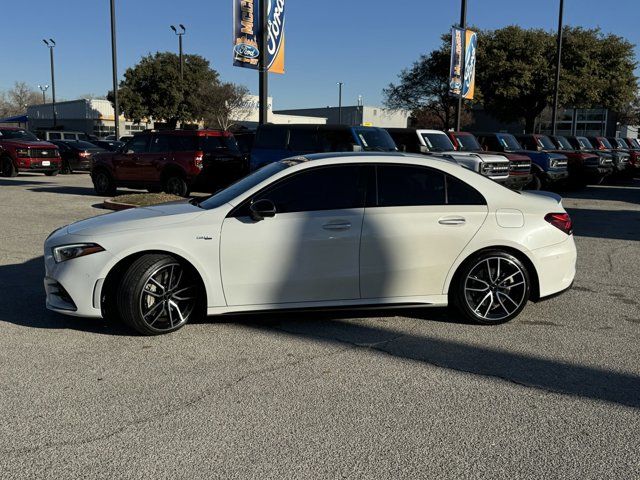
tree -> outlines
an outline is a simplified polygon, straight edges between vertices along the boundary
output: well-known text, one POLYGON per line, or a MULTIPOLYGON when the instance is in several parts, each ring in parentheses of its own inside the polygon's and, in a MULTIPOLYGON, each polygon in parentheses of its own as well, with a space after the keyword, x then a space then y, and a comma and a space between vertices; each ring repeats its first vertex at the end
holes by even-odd
MULTIPOLYGON (((124 79, 119 86, 119 99, 120 107, 125 116, 138 122, 145 118, 160 119, 166 121, 169 126, 175 128, 178 122, 194 122, 202 119, 207 109, 204 99, 208 92, 219 85, 218 74, 215 70, 211 69, 208 61, 199 55, 184 55, 184 79, 180 79, 179 57, 173 53, 157 52, 156 54, 143 57, 139 63, 125 72, 124 79)), ((113 102, 113 93, 109 92, 108 98, 113 102)))
POLYGON ((15 82, 13 88, 6 92, 0 92, 0 117, 5 117, 23 114, 28 106, 41 103, 42 99, 41 94, 34 89, 30 88, 26 82, 15 82))
POLYGON ((238 122, 244 120, 250 115, 251 111, 247 106, 249 91, 247 87, 230 83, 224 83, 212 89, 209 89, 202 93, 206 106, 204 121, 205 125, 214 128, 219 128, 224 130, 228 130, 238 122))

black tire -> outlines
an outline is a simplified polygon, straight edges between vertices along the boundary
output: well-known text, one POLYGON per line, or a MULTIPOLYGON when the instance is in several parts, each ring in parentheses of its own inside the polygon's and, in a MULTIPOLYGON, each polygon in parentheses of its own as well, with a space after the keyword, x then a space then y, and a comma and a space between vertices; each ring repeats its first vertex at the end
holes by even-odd
POLYGON ((163 183, 163 190, 168 194, 170 194, 183 197, 187 197, 190 193, 188 184, 187 183, 183 176, 176 174, 168 174, 163 183))
POLYGON ((9 157, 3 157, 0 161, 0 172, 2 176, 7 177, 14 177, 18 175, 18 171, 15 167, 11 158, 9 157))
POLYGON ((96 171, 92 175, 92 179, 96 193, 101 196, 111 196, 115 195, 117 190, 115 182, 113 178, 107 171, 101 169, 96 171))
POLYGON ((530 274, 524 264, 516 257, 502 250, 487 250, 476 255, 464 262, 456 273, 450 289, 449 296, 454 306, 469 320, 477 324, 494 325, 508 322, 517 316, 526 305, 531 293, 531 285, 530 274))
POLYGON ((531 181, 527 185, 525 189, 530 190, 541 190, 543 184, 542 181, 537 173, 533 173, 531 181))
POLYGON ((50 171, 46 171, 45 174, 47 176, 57 176, 59 172, 59 170, 52 170, 50 171))
POLYGON ((147 254, 137 259, 127 270, 117 289, 117 307, 121 319, 127 324, 143 335, 160 335, 178 330, 188 322, 204 317, 205 304, 199 279, 188 266, 184 265, 173 257, 165 254, 147 254))
POLYGON ((60 170, 60 173, 63 174, 69 174, 73 173, 73 171, 70 166, 69 162, 67 160, 63 160, 62 162, 62 166, 60 170))

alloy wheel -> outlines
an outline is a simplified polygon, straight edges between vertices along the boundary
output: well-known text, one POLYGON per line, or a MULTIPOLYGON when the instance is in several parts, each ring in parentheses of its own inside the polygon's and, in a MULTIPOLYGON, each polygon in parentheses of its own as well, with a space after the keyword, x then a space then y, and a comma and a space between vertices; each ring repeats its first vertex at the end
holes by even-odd
POLYGON ((148 276, 140 295, 140 314, 145 324, 150 328, 159 332, 176 329, 186 323, 195 309, 197 300, 197 285, 193 283, 180 264, 172 263, 161 267, 148 276))
POLYGON ((464 296, 468 306, 476 316, 487 322, 498 322, 508 317, 518 311, 526 299, 526 294, 528 289, 527 278, 521 267, 507 258, 501 257, 487 257, 479 261, 469 272, 464 283, 464 296))

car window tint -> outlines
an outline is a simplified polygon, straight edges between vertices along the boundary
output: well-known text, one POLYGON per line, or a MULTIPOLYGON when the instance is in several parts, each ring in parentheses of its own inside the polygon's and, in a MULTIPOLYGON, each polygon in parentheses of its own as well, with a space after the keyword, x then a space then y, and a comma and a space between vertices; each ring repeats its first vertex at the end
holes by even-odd
POLYGON ((256 137, 256 148, 269 149, 285 149, 287 144, 287 131, 286 127, 271 127, 267 128, 260 128, 256 137))
POLYGON ((317 138, 315 129, 294 129, 289 130, 289 143, 288 145, 290 150, 298 152, 313 152, 317 151, 317 138))
POLYGON ((200 137, 200 145, 199 150, 201 150, 205 153, 213 153, 227 151, 238 152, 239 148, 235 138, 231 136, 218 136, 208 135, 206 136, 200 137))
POLYGON ((457 178, 450 175, 446 175, 447 187, 447 204, 452 205, 486 205, 486 202, 483 196, 475 189, 457 178))
POLYGON ((60 139, 62 139, 62 134, 60 133, 49 133, 49 139, 55 140, 60 139))
POLYGON ((169 151, 169 138, 165 135, 156 135, 152 138, 150 150, 153 153, 163 153, 169 151))
POLYGON ((253 201, 265 198, 270 200, 276 205, 277 213, 284 213, 358 208, 363 206, 364 198, 364 190, 359 183, 359 167, 355 165, 347 166, 329 166, 301 172, 286 179, 255 197, 253 201))
POLYGON ((168 135, 169 145, 170 151, 178 152, 193 151, 197 150, 197 140, 195 137, 180 135, 168 135))
POLYGON ((350 130, 345 129, 327 130, 322 129, 318 131, 318 150, 321 152, 344 152, 353 150, 353 146, 356 142, 350 130))
POLYGON ((400 151, 407 152, 416 153, 420 153, 419 142, 417 134, 415 132, 395 131, 390 131, 389 133, 392 138, 400 151))
POLYGON ((147 135, 136 136, 128 142, 126 150, 127 152, 131 151, 133 153, 144 153, 148 151, 149 136, 147 135))
POLYGON ((377 167, 378 206, 385 207, 420 205, 445 205, 445 178, 443 173, 423 167, 404 165, 381 165, 377 167))
POLYGON ((77 139, 77 134, 71 133, 64 133, 63 136, 64 139, 67 140, 73 140, 77 139))

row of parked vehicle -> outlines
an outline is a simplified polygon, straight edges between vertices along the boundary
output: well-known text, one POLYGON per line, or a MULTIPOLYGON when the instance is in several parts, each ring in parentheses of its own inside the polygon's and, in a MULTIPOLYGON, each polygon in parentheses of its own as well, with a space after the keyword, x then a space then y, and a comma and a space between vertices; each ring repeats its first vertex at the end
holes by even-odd
POLYGON ((375 151, 380 152, 402 152, 434 156, 475 171, 513 189, 550 189, 599 183, 609 176, 635 176, 640 174, 640 143, 635 139, 527 134, 450 132, 411 128, 390 128, 332 125, 267 125, 259 127, 256 131, 228 132, 213 130, 144 131, 123 142, 112 140, 91 140, 80 138, 80 132, 42 131, 37 135, 20 128, 0 128, 0 172, 5 176, 14 176, 20 171, 34 171, 52 175, 77 171, 90 171, 96 192, 101 195, 113 195, 118 187, 142 188, 185 196, 194 190, 211 192, 224 187, 252 171, 285 158, 317 153, 375 151))

